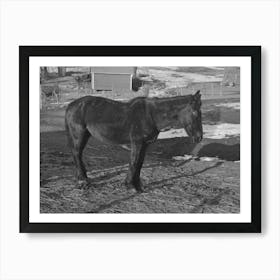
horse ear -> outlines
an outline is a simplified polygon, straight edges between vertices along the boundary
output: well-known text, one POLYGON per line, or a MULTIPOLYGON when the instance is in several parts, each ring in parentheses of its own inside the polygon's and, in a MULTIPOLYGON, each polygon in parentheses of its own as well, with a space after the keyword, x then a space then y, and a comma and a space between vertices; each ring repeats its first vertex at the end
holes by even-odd
POLYGON ((200 91, 199 89, 194 95, 194 97, 196 100, 200 99, 201 96, 200 91))

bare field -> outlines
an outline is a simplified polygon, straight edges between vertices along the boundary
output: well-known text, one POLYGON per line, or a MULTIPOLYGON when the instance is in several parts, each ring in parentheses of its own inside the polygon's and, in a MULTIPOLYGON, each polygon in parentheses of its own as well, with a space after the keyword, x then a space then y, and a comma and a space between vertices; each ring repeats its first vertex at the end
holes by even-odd
POLYGON ((72 175, 62 176, 59 175, 50 177, 41 187, 41 212, 46 213, 239 213, 239 163, 218 161, 214 162, 203 162, 195 161, 179 163, 174 161, 147 161, 142 170, 142 179, 145 185, 145 192, 140 194, 132 190, 127 190, 123 184, 126 174, 128 166, 124 165, 109 168, 93 170, 88 174, 91 182, 91 187, 87 190, 77 188, 75 181, 72 175))

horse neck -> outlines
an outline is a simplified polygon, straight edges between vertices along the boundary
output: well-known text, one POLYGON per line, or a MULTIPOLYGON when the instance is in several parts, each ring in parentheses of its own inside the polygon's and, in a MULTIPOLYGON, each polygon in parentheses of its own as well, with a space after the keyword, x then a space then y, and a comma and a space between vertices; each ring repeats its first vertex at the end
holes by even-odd
POLYGON ((191 102, 191 97, 189 94, 188 96, 171 98, 160 98, 156 99, 154 103, 155 107, 155 115, 154 117, 156 124, 157 127, 160 131, 169 129, 175 126, 178 126, 178 115, 181 110, 186 107, 186 105, 191 102))

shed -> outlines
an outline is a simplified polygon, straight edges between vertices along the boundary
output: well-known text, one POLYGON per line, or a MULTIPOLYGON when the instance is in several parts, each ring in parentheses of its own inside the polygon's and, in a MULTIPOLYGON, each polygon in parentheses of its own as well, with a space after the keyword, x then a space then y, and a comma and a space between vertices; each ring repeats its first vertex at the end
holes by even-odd
POLYGON ((132 90, 132 78, 136 73, 136 67, 91 67, 91 73, 92 89, 95 90, 132 90))
POLYGON ((225 67, 224 71, 223 84, 226 85, 240 85, 240 67, 225 67))

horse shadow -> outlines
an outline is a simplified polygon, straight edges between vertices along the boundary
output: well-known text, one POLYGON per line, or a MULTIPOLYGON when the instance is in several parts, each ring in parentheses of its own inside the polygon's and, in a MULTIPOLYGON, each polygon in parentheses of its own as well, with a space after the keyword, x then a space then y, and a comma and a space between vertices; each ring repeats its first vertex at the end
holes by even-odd
POLYGON ((210 144, 203 146, 198 152, 198 156, 201 157, 216 157, 222 160, 231 161, 239 161, 240 159, 240 144, 228 145, 220 143, 210 143, 210 144))
MULTIPOLYGON (((168 178, 169 179, 157 180, 145 185, 144 192, 145 193, 157 190, 157 189, 161 189, 163 184, 166 187, 174 185, 171 183, 167 183, 171 180, 175 180, 175 179, 191 177, 201 174, 211 169, 216 168, 223 164, 223 163, 224 162, 220 161, 218 162, 217 162, 213 165, 197 171, 190 174, 182 174, 168 178)), ((99 213, 114 206, 119 204, 120 203, 128 200, 141 195, 143 193, 136 192, 135 193, 127 195, 127 196, 117 199, 114 200, 106 204, 103 204, 94 209, 91 210, 90 213, 99 213)))
POLYGON ((226 142, 223 138, 222 140, 205 139, 201 142, 197 144, 191 144, 188 137, 177 137, 179 138, 161 139, 157 140, 148 150, 147 154, 154 155, 164 158, 169 159, 175 156, 193 155, 197 157, 215 157, 221 160, 232 161, 236 161, 240 160, 240 143, 230 144, 226 144, 226 142))

